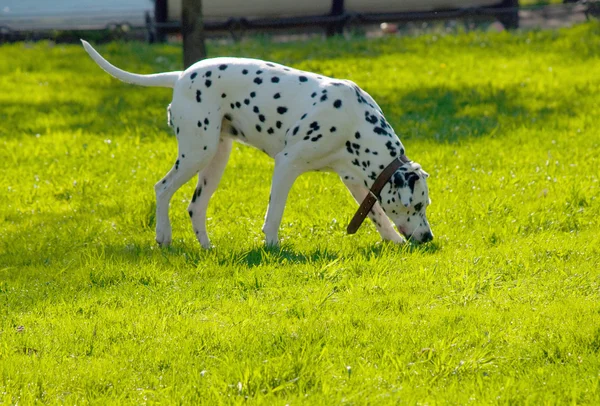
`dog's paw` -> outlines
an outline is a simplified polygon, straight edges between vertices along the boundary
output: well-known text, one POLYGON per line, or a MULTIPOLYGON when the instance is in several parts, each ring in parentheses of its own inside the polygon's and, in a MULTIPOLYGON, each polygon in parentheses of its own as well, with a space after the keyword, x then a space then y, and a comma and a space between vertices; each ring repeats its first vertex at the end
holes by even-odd
POLYGON ((202 248, 207 250, 213 248, 213 246, 208 238, 200 240, 199 241, 202 248))
POLYGON ((267 238, 266 240, 265 238, 265 246, 268 248, 278 248, 280 244, 278 238, 272 239, 267 238))
POLYGON ((386 241, 394 243, 400 245, 402 245, 406 243, 406 239, 401 236, 397 234, 396 235, 388 236, 384 237, 383 240, 386 241))
POLYGON ((207 234, 205 229, 203 230, 195 230, 195 232, 197 239, 201 246, 205 249, 209 249, 213 248, 213 247, 207 234))
POLYGON ((170 227, 166 229, 165 228, 159 229, 157 227, 156 234, 156 241, 161 247, 165 247, 170 245, 172 241, 172 233, 170 227))

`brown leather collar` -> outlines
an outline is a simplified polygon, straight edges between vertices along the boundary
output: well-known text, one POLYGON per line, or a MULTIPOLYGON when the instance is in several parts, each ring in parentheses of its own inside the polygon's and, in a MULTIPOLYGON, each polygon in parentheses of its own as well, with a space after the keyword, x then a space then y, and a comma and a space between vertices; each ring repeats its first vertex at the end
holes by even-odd
POLYGON ((382 189, 399 167, 411 161, 404 155, 402 155, 391 162, 378 176, 370 189, 368 194, 360 205, 358 209, 347 228, 347 233, 352 234, 356 233, 374 204, 378 201, 380 197, 379 195, 382 189))

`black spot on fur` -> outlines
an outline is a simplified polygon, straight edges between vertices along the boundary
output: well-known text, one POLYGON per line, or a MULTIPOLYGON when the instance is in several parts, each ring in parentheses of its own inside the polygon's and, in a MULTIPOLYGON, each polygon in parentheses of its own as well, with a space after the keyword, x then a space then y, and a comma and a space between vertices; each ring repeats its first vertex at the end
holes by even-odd
POLYGON ((334 126, 330 128, 330 132, 336 132, 336 127, 334 126))
POLYGON ((255 127, 258 132, 261 132, 262 130, 261 126, 257 124, 255 127))
POLYGON ((243 69, 242 72, 243 75, 247 75, 248 74, 248 70, 247 69, 243 69))
POLYGON ((419 176, 413 172, 405 174, 405 177, 408 183, 411 193, 414 193, 414 187, 416 182, 419 178, 419 176))
POLYGON ((258 106, 254 106, 253 108, 253 112, 258 114, 259 113, 259 109, 258 106))
POLYGON ((267 61, 266 65, 270 67, 275 67, 275 65, 271 63, 268 63, 267 61))
POLYGON ((423 204, 421 203, 419 203, 415 205, 414 208, 417 211, 415 212, 420 212, 423 206, 423 204))
POLYGON ((296 126, 293 131, 293 135, 296 135, 299 129, 299 128, 300 127, 296 126))
POLYGON ((405 186, 405 182, 404 178, 401 173, 396 172, 393 176, 392 181, 393 179, 393 183, 396 188, 402 188, 405 186))
POLYGON ((267 131, 268 134, 273 134, 274 132, 274 130, 271 126, 267 131))
POLYGON ((335 108, 340 108, 342 105, 342 101, 339 99, 338 99, 333 103, 335 104, 333 104, 335 108))
POLYGON ((383 135, 388 135, 388 132, 383 129, 383 128, 376 126, 373 130, 376 134, 383 135))
POLYGON ((322 138, 322 134, 318 134, 318 135, 312 138, 311 139, 312 142, 316 142, 317 141, 321 138, 322 138))
POLYGON ((300 76, 299 79, 300 82, 305 82, 309 79, 305 76, 300 76))
POLYGON ((265 122, 266 119, 264 115, 263 114, 259 114, 259 116, 258 117, 261 122, 265 122))
POLYGON ((322 102, 327 100, 328 98, 326 94, 323 94, 320 99, 321 102, 322 100, 322 102))
POLYGON ((253 82, 259 85, 262 84, 262 79, 258 77, 256 77, 253 82))
POLYGON ((194 192, 192 198, 192 202, 195 202, 197 198, 201 196, 202 190, 202 186, 199 186, 194 192))
POLYGON ((272 77, 271 80, 272 83, 278 83, 280 81, 279 77, 272 77))
POLYGON ((351 154, 354 154, 354 150, 352 148, 350 141, 346 141, 346 145, 345 143, 348 152, 351 154))
POLYGON ((227 69, 228 66, 225 64, 223 64, 219 66, 219 70, 223 71, 227 69))
POLYGON ((286 108, 288 107, 285 107, 281 106, 277 108, 277 112, 282 115, 286 113, 288 109, 286 108))
POLYGON ((250 97, 252 98, 256 97, 256 93, 254 91, 250 93, 250 97))
POLYGON ((279 99, 281 97, 280 93, 275 93, 277 94, 274 94, 273 98, 275 99, 279 99))
POLYGON ((226 120, 231 121, 232 119, 232 118, 229 114, 225 114, 224 117, 226 120))
POLYGON ((281 129, 282 125, 282 122, 281 121, 277 121, 276 123, 276 127, 279 129, 281 129))
POLYGON ((199 104, 201 101, 201 92, 202 91, 198 90, 196 92, 196 99, 199 104))
POLYGON ((212 72, 211 71, 207 71, 205 74, 206 77, 210 77, 212 76, 212 72))
POLYGON ((375 115, 371 115, 368 111, 366 112, 365 113, 365 120, 370 123, 372 124, 376 124, 377 122, 378 121, 376 116, 375 115))
POLYGON ((316 97, 317 93, 315 92, 314 91, 311 95, 311 99, 312 98, 316 97))
POLYGON ((358 139, 360 139, 361 136, 359 132, 356 132, 355 134, 355 138, 358 139))
POLYGON ((239 108, 241 107, 241 103, 238 101, 236 102, 235 103, 236 107, 239 108))
POLYGON ((385 144, 387 148, 390 152, 390 155, 393 157, 397 156, 397 152, 393 145, 391 140, 390 140, 385 144))
POLYGON ((190 77, 192 80, 196 78, 197 74, 197 72, 193 72, 195 73, 192 73, 190 77))
POLYGON ((205 117, 204 124, 208 126, 209 125, 209 121, 207 117, 206 119, 205 117))
POLYGON ((248 99, 244 99, 244 103, 245 105, 249 105, 250 104, 250 100, 248 99))
POLYGON ((264 72, 261 70, 257 70, 256 73, 258 75, 262 74, 264 72))
POLYGON ((205 81, 205 85, 208 89, 210 87, 212 83, 211 80, 207 80, 205 81))
POLYGON ((224 98, 226 98, 228 96, 224 93, 222 93, 221 97, 224 98))

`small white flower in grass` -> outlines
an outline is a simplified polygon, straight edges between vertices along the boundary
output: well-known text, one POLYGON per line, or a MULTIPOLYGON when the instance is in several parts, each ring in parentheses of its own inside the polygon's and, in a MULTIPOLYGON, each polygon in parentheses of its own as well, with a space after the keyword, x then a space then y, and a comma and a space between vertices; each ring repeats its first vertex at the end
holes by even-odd
POLYGON ((347 374, 348 372, 348 377, 351 377, 352 370, 351 366, 346 366, 347 374))
POLYGON ((206 370, 202 370, 200 373, 200 374, 202 377, 206 375, 205 374, 208 372, 206 370))
POLYGON ((243 387, 243 386, 241 382, 238 382, 237 387, 238 390, 241 394, 243 387))

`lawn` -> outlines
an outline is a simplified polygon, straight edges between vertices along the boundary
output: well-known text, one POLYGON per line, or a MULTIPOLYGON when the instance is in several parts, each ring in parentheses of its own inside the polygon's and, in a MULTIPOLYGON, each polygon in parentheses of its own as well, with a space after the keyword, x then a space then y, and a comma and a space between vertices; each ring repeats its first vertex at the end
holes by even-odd
MULTIPOLYGON (((269 194, 272 160, 257 150, 238 145, 209 208, 208 230, 215 248, 204 252, 197 243, 186 210, 195 182, 188 182, 171 202, 174 245, 163 250, 154 244, 154 183, 165 174, 176 157, 176 141, 167 128, 166 106, 170 101, 170 90, 135 87, 116 81, 100 70, 78 45, 18 44, 0 45, 0 391, 0 404, 292 404, 599 404, 600 398, 600 25, 592 23, 556 32, 434 34, 405 38, 312 40, 307 42, 279 44, 259 39, 209 47, 210 55, 252 56, 355 81, 377 100, 411 156, 428 171, 432 204, 427 211, 436 239, 431 244, 398 246, 382 242, 369 221, 352 237, 344 233, 357 205, 335 174, 305 174, 294 184, 283 220, 281 249, 264 249, 261 228, 269 194)), ((113 42, 97 49, 120 68, 145 73, 179 69, 180 46, 113 42)))

